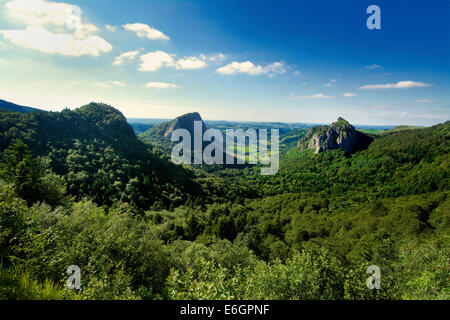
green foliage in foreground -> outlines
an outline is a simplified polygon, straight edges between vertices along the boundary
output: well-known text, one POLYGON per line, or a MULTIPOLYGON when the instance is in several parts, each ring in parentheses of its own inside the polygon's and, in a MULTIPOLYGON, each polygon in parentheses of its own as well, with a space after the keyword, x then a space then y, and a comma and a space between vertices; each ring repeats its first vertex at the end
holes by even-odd
MULTIPOLYGON (((196 241, 182 240, 193 225, 185 224, 190 210, 180 209, 173 213, 148 212, 145 216, 135 215, 125 206, 111 207, 108 213, 91 202, 74 203, 71 207, 53 209, 45 204, 28 207, 24 201, 15 196, 11 187, 1 186, 1 213, 3 229, 7 235, 1 242, 9 262, 27 271, 26 279, 38 279, 34 284, 50 288, 44 283, 57 283, 62 287, 67 276, 64 272, 67 266, 74 264, 82 266, 82 289, 76 298, 83 299, 331 299, 449 299, 449 239, 447 235, 408 237, 395 242, 390 238, 367 238, 362 242, 355 242, 353 248, 361 248, 358 255, 350 259, 345 258, 336 250, 315 246, 313 242, 306 242, 310 247, 299 250, 289 249, 283 262, 275 255, 263 260, 247 248, 248 241, 238 237, 232 242, 206 236, 199 236, 196 241), (378 264, 382 270, 382 289, 378 291, 369 291, 365 284, 367 278, 366 267, 372 264, 378 264)), ((341 230, 340 236, 343 240, 352 235, 341 230)), ((66 297, 58 295, 37 296, 58 299, 66 297)), ((276 241, 268 242, 264 239, 263 246, 267 244, 269 250, 276 241)), ((29 296, 25 294, 15 296, 22 299, 29 296)), ((414 235, 416 231, 406 231, 414 235)), ((13 294, 5 298, 14 298, 13 294)))
POLYGON ((26 273, 22 272, 16 268, 4 268, 0 266, 0 300, 56 300, 77 299, 77 295, 67 291, 58 286, 53 282, 48 279, 41 283, 33 279, 26 273))
MULTIPOLYGON (((99 201, 102 187, 93 193, 91 199, 75 196, 77 184, 70 182, 70 173, 59 178, 43 157, 35 157, 24 143, 13 141, 3 154, 0 168, 0 298, 5 299, 444 299, 450 299, 449 289, 450 257, 449 123, 431 128, 404 131, 378 137, 367 150, 348 156, 338 152, 328 152, 318 155, 291 150, 282 159, 279 175, 268 178, 257 175, 257 168, 217 171, 215 175, 192 171, 193 181, 210 195, 204 199, 190 196, 185 198, 181 190, 168 186, 160 187, 167 205, 142 207, 130 200, 149 197, 140 187, 132 189, 134 196, 130 198, 112 196, 99 201), (81 269, 81 291, 68 292, 64 287, 67 276, 65 272, 69 265, 78 265, 81 269), (367 268, 372 264, 382 268, 381 290, 370 291, 366 286, 367 268)), ((96 165, 114 158, 114 152, 97 154, 98 163, 91 164, 93 173, 96 165)), ((82 160, 85 152, 91 154, 90 147, 82 143, 77 152, 82 160)), ((135 170, 142 173, 141 162, 134 162, 135 170)), ((86 108, 83 112, 93 112, 98 109, 86 108)), ((86 190, 79 194, 90 195, 86 190)))

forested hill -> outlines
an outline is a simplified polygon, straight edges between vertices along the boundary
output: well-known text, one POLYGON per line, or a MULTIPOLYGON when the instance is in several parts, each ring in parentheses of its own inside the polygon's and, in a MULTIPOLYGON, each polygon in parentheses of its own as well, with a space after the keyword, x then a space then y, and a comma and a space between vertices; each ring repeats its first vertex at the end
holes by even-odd
POLYGON ((173 165, 165 158, 154 154, 147 145, 138 140, 134 132, 121 112, 106 104, 91 103, 72 111, 67 109, 60 112, 36 112, 25 114, 10 112, 3 113, 0 119, 0 151, 4 151, 14 140, 19 139, 26 143, 36 155, 48 157, 50 165, 55 173, 65 177, 69 193, 78 197, 90 197, 100 204, 110 204, 117 199, 134 203, 140 207, 146 208, 154 204, 164 207, 184 203, 186 199, 198 193, 197 185, 191 180, 191 173, 181 167, 173 165))
MULTIPOLYGON (((0 297, 30 299, 36 295, 48 300, 51 292, 59 299, 72 297, 66 290, 58 289, 67 266, 77 264, 83 271, 83 285, 73 299, 247 299, 317 300, 344 299, 449 299, 450 169, 450 122, 423 129, 406 130, 378 135, 367 149, 350 154, 339 148, 314 154, 314 150, 293 147, 280 156, 280 171, 275 176, 261 176, 259 166, 241 169, 221 168, 212 174, 171 164, 166 156, 149 149, 155 147, 139 141, 119 111, 107 105, 91 103, 74 111, 66 110, 60 113, 39 112, 27 114, 4 112, 0 114, 0 245, 0 257, 4 264, 0 268, 0 297), (378 265, 382 271, 382 290, 367 290, 367 266, 378 265), (29 286, 29 294, 21 287, 35 279, 47 287, 29 286), (43 169, 47 163, 59 176, 43 169)), ((295 140, 304 132, 292 132, 288 139, 295 140)))
POLYGON ((203 121, 200 115, 196 112, 193 113, 189 113, 178 117, 171 121, 166 122, 156 125, 145 132, 140 134, 139 137, 143 139, 143 141, 157 147, 158 148, 167 154, 170 154, 173 147, 176 143, 171 142, 171 138, 172 132, 178 129, 184 129, 188 130, 192 137, 194 136, 194 121, 202 121, 202 129, 203 133, 206 129, 206 126, 203 121))
POLYGON ((0 99, 0 112, 4 110, 7 111, 17 112, 22 113, 28 113, 37 111, 41 111, 41 110, 34 108, 19 105, 3 100, 0 99))
POLYGON ((260 190, 262 195, 273 195, 285 193, 301 193, 326 197, 332 196, 359 197, 364 193, 370 199, 386 197, 395 197, 413 194, 418 194, 440 190, 448 190, 450 168, 450 120, 448 122, 427 128, 406 130, 384 134, 376 137, 367 149, 351 155, 346 154, 341 150, 328 150, 319 154, 313 154, 313 150, 303 150, 292 148, 280 160, 280 170, 275 177, 261 177, 256 171, 242 179, 242 183, 252 185, 254 189, 260 190))
POLYGON ((15 139, 21 139, 31 147, 36 154, 40 155, 44 155, 48 153, 52 147, 66 145, 76 139, 98 140, 115 147, 116 151, 130 156, 140 150, 134 132, 127 122, 124 116, 117 110, 112 107, 101 104, 92 103, 73 111, 66 109, 61 112, 37 112, 29 114, 24 114, 8 113, 3 115, 0 124, 0 150, 2 151, 15 139))

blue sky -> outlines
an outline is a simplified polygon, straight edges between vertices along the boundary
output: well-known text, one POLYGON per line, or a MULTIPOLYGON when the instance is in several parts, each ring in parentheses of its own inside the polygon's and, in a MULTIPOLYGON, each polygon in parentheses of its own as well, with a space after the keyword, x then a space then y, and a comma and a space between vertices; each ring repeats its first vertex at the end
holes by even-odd
POLYGON ((281 1, 228 1, 69 0, 62 2, 42 0, 0 0, 0 98, 21 104, 57 111, 65 107, 74 108, 92 101, 109 103, 122 111, 129 118, 171 118, 187 112, 198 111, 207 120, 269 121, 330 123, 340 116, 355 124, 384 125, 408 124, 430 125, 450 120, 450 2, 442 0, 430 1, 343 1, 313 0, 281 1), (381 30, 368 30, 366 8, 373 3, 381 8, 381 30))

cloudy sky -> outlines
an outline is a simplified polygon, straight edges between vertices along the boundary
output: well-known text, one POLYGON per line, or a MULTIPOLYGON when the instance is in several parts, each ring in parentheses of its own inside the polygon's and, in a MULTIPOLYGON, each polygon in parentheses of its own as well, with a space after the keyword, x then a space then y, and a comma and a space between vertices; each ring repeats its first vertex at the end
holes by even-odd
POLYGON ((207 120, 274 121, 328 123, 341 116, 355 124, 403 124, 430 125, 450 120, 450 2, 446 0, 424 1, 375 1, 381 8, 381 30, 368 30, 366 8, 374 1, 334 1, 330 0, 266 1, 229 0, 220 1, 68 0, 64 2, 41 0, 0 0, 0 99, 56 112, 66 107, 75 108, 91 101, 108 103, 121 110, 128 118, 171 118, 187 112, 198 111, 207 120))

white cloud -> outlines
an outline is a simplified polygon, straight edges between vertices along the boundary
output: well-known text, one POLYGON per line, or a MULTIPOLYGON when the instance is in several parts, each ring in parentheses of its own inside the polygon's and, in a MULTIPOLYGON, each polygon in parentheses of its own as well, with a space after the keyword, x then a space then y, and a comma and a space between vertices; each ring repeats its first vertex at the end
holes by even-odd
POLYGON ((30 26, 53 26, 64 27, 72 31, 75 37, 79 39, 85 38, 99 31, 97 27, 89 23, 83 23, 82 18, 82 11, 78 6, 60 2, 54 2, 43 0, 11 0, 5 4, 7 12, 10 16, 19 20, 30 26))
POLYGON ((188 70, 201 69, 207 67, 208 65, 203 59, 196 57, 187 57, 181 59, 177 61, 176 65, 176 69, 188 70))
POLYGON ((335 82, 337 82, 337 80, 335 79, 331 79, 329 83, 325 84, 325 87, 332 87, 335 82))
POLYGON ((120 66, 124 65, 126 62, 130 62, 135 59, 138 54, 139 54, 139 50, 134 50, 136 51, 131 51, 123 53, 115 58, 113 65, 120 66))
POLYGON ((110 81, 111 83, 112 84, 116 86, 120 86, 122 87, 126 86, 126 82, 124 81, 110 81))
POLYGON ((283 62, 275 62, 264 67, 260 65, 256 65, 249 61, 243 62, 236 62, 236 61, 217 69, 216 72, 221 74, 228 75, 233 75, 241 73, 245 73, 250 75, 273 74, 282 74, 286 72, 285 66, 283 62))
POLYGON ((202 69, 208 67, 210 61, 219 61, 216 59, 220 59, 225 56, 221 54, 211 56, 207 56, 203 54, 199 55, 198 57, 194 56, 186 57, 176 60, 175 58, 176 54, 170 54, 163 51, 156 51, 154 52, 150 52, 140 57, 141 63, 139 70, 142 71, 155 71, 163 67, 171 67, 180 70, 191 70, 202 69))
POLYGON ((135 32, 138 36, 138 37, 151 39, 152 40, 169 40, 170 38, 166 35, 160 31, 147 25, 147 24, 138 23, 134 23, 132 24, 127 24, 123 25, 124 28, 129 31, 135 32))
POLYGON ((343 97, 354 97, 357 95, 353 93, 345 93, 344 92, 343 97))
POLYGON ((258 66, 254 65, 252 62, 248 61, 246 62, 233 62, 227 65, 217 69, 216 72, 221 74, 228 75, 234 75, 240 73, 246 73, 252 75, 257 75, 262 74, 264 73, 263 68, 263 67, 258 65, 258 66))
POLYGON ((167 89, 165 88, 181 88, 180 86, 173 84, 161 82, 149 82, 146 84, 146 88, 167 89))
POLYGON ((401 81, 394 84, 384 84, 366 85, 359 88, 362 89, 402 89, 418 87, 428 87, 432 85, 425 83, 421 82, 407 81, 401 81))
POLYGON ((45 53, 54 54, 59 54, 73 56, 89 55, 98 56, 102 53, 108 52, 112 50, 112 46, 105 40, 98 36, 90 36, 84 39, 76 39, 73 35, 54 33, 38 26, 29 26, 24 30, 0 30, 0 33, 7 39, 17 45, 32 49, 38 50, 45 53))
POLYGON ((106 29, 111 32, 115 32, 117 30, 117 26, 106 25, 106 29))
POLYGON ((366 69, 373 70, 382 68, 382 66, 377 64, 371 64, 373 65, 369 65, 365 66, 366 69))
POLYGON ((95 82, 93 83, 95 86, 104 87, 108 87, 108 84, 104 82, 95 82))
POLYGON ((95 86, 104 87, 109 87, 111 85, 123 87, 127 86, 125 81, 108 81, 102 82, 98 81, 93 83, 95 86))
POLYGON ((223 53, 220 53, 207 57, 203 55, 201 56, 203 56, 207 59, 212 62, 216 62, 217 63, 222 61, 226 59, 226 57, 223 53))
POLYGON ((173 57, 174 56, 163 51, 153 51, 155 52, 150 52, 140 57, 141 63, 140 67, 139 68, 140 71, 155 71, 165 66, 173 67, 175 65, 173 57))
POLYGON ((0 30, 0 34, 13 43, 17 45, 41 51, 41 52, 54 54, 54 53, 73 56, 88 55, 92 55, 97 56, 101 53, 110 51, 112 47, 106 40, 94 34, 99 31, 97 27, 92 24, 83 21, 81 9, 77 6, 60 2, 54 2, 42 0, 11 0, 5 4, 6 11, 8 15, 21 21, 28 25, 24 30, 0 30))
POLYGON ((11 0, 5 4, 7 12, 10 16, 20 20, 29 25, 39 25, 52 24, 60 26, 67 25, 68 22, 80 22, 81 17, 80 16, 81 10, 76 6, 64 3, 60 3, 41 0, 11 0))
POLYGON ((274 74, 282 74, 286 73, 286 69, 284 63, 282 62, 275 62, 263 68, 264 70, 264 72, 274 74))
POLYGON ((192 56, 194 57, 185 57, 181 59, 178 60, 176 64, 176 69, 190 70, 197 69, 201 69, 207 67, 209 62, 218 63, 226 59, 225 55, 221 53, 220 53, 208 56, 204 54, 200 54, 198 57, 192 56))
POLYGON ((423 103, 432 104, 443 103, 447 101, 435 100, 424 99, 420 99, 415 101, 418 103, 423 103))
POLYGON ((320 93, 321 94, 310 95, 300 96, 294 95, 296 94, 292 94, 288 97, 291 99, 298 99, 302 100, 304 99, 308 100, 321 99, 331 99, 334 97, 324 95, 320 93))

